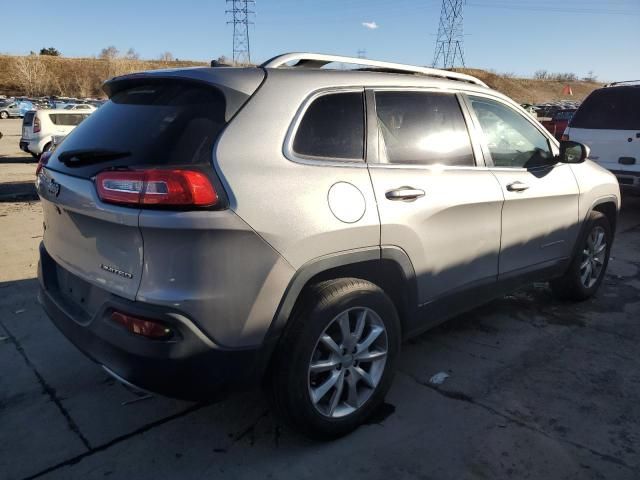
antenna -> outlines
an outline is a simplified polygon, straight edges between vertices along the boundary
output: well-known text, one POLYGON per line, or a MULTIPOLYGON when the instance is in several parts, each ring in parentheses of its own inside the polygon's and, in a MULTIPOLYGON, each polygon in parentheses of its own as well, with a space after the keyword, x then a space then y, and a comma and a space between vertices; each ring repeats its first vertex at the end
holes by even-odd
POLYGON ((463 7, 467 0, 443 0, 442 5, 435 50, 432 66, 442 68, 455 68, 456 62, 463 67, 465 66, 463 46, 463 7))
POLYGON ((233 62, 237 65, 247 65, 251 63, 249 32, 249 25, 254 23, 249 20, 251 15, 255 14, 255 11, 250 10, 250 6, 255 6, 255 0, 226 0, 228 7, 231 3, 231 9, 227 9, 225 14, 231 14, 231 20, 226 22, 233 25, 233 62))

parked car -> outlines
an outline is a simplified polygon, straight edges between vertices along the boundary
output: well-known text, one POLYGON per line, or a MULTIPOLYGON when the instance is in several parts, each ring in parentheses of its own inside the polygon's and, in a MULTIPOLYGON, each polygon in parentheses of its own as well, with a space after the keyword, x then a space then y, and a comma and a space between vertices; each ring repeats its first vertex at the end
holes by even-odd
POLYGON ((569 122, 575 113, 577 109, 562 109, 555 112, 553 116, 550 120, 544 120, 540 123, 557 139, 560 140, 565 131, 567 127, 569 122))
POLYGON ((25 114, 22 127, 22 136, 19 143, 20 149, 37 157, 51 148, 52 144, 52 137, 58 135, 66 135, 90 115, 89 112, 62 110, 50 110, 46 110, 30 111, 25 114))
POLYGON ((3 101, 0 105, 0 119, 4 119, 17 117, 21 118, 24 117, 25 113, 34 109, 35 108, 32 102, 26 101, 15 100, 13 101, 3 101))
POLYGON ((200 398, 261 380, 267 385, 277 412, 298 429, 314 437, 331 438, 353 431, 380 405, 391 384, 402 340, 424 331, 457 314, 534 280, 550 280, 555 294, 578 301, 593 296, 603 280, 621 202, 617 180, 609 172, 586 159, 588 148, 575 142, 560 143, 516 103, 466 74, 369 60, 307 53, 281 55, 253 68, 203 68, 156 71, 116 77, 104 85, 110 100, 76 128, 39 169, 37 187, 44 213, 44 235, 40 250, 40 300, 53 322, 76 345, 114 377, 148 390, 182 398, 200 398), (331 63, 368 66, 366 71, 320 69, 331 63))
POLYGON ((592 92, 582 104, 573 117, 565 133, 567 138, 586 144, 591 148, 591 159, 614 173, 623 188, 632 191, 640 192, 640 81, 636 82, 618 82, 592 92))
POLYGON ((96 107, 90 104, 69 104, 64 107, 65 110, 83 111, 87 111, 92 112, 96 110, 96 107))

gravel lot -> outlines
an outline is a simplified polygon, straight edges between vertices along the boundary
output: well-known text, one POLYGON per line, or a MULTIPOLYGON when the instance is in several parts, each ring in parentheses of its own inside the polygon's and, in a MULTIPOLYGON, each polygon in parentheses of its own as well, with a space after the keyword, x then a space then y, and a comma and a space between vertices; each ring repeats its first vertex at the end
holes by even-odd
MULTIPOLYGON (((44 478, 134 478, 138 479, 191 478, 322 478, 538 479, 573 478, 640 479, 640 321, 640 197, 627 197, 607 277, 597 298, 580 304, 553 301, 545 285, 536 285, 464 315, 404 345, 398 374, 386 404, 371 422, 350 436, 331 443, 314 443, 280 426, 259 391, 234 394, 214 404, 194 404, 134 393, 117 383, 75 349, 50 323, 36 301, 36 255, 41 236, 41 209, 38 202, 0 202, 0 479, 44 478), (441 386, 432 386, 428 379, 441 370, 451 375, 441 386)), ((0 185, 32 180, 35 164, 18 151, 10 121, 0 121, 0 185)))

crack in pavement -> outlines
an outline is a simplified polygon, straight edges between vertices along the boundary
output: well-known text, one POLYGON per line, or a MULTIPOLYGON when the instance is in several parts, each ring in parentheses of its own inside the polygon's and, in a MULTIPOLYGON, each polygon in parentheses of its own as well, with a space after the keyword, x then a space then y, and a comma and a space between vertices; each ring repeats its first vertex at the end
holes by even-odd
POLYGON ((521 427, 555 441, 565 443, 574 447, 588 452, 593 455, 598 457, 603 460, 625 468, 635 473, 639 473, 640 469, 632 466, 620 459, 611 455, 603 453, 581 444, 568 439, 557 438, 544 431, 513 416, 502 412, 488 405, 478 401, 469 395, 462 392, 445 390, 420 380, 414 376, 405 372, 400 372, 412 379, 413 381, 422 386, 430 389, 447 398, 466 402, 483 409, 489 412, 521 427))
POLYGON ((211 403, 199 403, 177 413, 150 423, 143 426, 133 431, 115 438, 105 443, 95 447, 86 452, 61 462, 29 476, 26 477, 22 480, 32 480, 67 466, 75 465, 84 459, 97 453, 104 451, 117 444, 144 433, 156 427, 185 416, 201 409, 209 405, 211 403))
POLYGON ((64 406, 58 397, 54 388, 48 384, 44 378, 31 361, 20 343, 8 328, 0 320, 0 323, 7 336, 27 365, 35 375, 43 391, 48 395, 50 399, 56 406, 65 419, 70 430, 75 433, 87 450, 91 450, 91 446, 88 440, 83 434, 68 411, 64 406))

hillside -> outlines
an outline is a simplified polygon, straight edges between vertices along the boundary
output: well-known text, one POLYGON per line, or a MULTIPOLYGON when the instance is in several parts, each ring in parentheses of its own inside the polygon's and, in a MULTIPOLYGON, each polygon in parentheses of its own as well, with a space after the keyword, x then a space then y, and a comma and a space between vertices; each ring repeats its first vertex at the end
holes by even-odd
POLYGON ((455 69, 457 71, 475 76, 483 81, 492 88, 510 97, 520 103, 528 103, 532 104, 541 103, 558 100, 574 100, 581 101, 590 93, 594 90, 601 87, 602 83, 580 81, 564 82, 552 80, 539 80, 524 78, 517 78, 476 69, 455 69), (570 85, 574 96, 563 95, 562 90, 566 85, 570 85))
MULTIPOLYGON (((23 57, 6 56, 0 55, 0 94, 9 95, 27 95, 31 96, 52 95, 78 97, 102 97, 101 85, 104 80, 114 76, 137 71, 170 68, 208 65, 204 62, 182 61, 151 61, 120 58, 110 60, 91 58, 70 58, 34 55, 23 57)), ((562 90, 567 82, 518 78, 475 69, 460 69, 457 70, 476 76, 493 88, 509 96, 520 103, 538 103, 564 99, 581 100, 601 84, 580 81, 568 82, 573 91, 573 96, 562 95, 562 90)))

